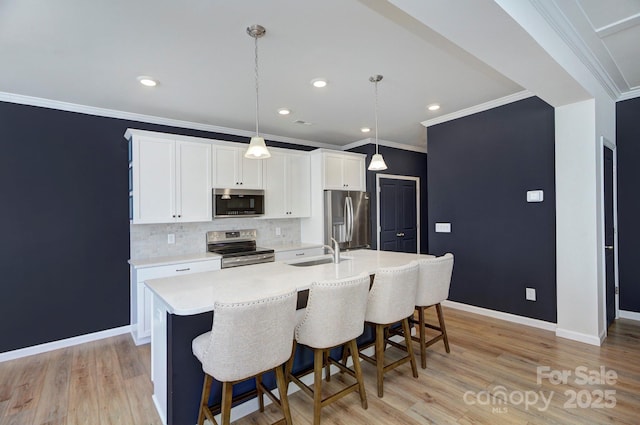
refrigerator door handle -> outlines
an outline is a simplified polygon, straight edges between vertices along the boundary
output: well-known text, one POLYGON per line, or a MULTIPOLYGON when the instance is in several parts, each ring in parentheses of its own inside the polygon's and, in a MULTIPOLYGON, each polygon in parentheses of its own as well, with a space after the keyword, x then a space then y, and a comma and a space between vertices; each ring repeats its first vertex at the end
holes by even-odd
POLYGON ((351 197, 347 196, 345 200, 345 205, 347 212, 346 216, 347 224, 347 241, 351 242, 353 235, 354 218, 353 209, 353 205, 351 197))

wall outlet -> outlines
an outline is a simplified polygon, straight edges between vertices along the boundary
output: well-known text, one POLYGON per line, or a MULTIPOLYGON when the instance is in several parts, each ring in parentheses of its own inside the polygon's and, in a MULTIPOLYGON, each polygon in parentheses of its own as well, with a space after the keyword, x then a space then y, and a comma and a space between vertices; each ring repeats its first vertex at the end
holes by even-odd
POLYGON ((167 241, 168 244, 175 244, 175 234, 168 234, 167 241))
POLYGON ((282 232, 281 233, 281 229, 280 227, 276 227, 275 230, 275 235, 277 236, 281 236, 282 232))
POLYGON ((536 301, 536 292, 535 288, 526 288, 526 300, 532 301, 536 301))

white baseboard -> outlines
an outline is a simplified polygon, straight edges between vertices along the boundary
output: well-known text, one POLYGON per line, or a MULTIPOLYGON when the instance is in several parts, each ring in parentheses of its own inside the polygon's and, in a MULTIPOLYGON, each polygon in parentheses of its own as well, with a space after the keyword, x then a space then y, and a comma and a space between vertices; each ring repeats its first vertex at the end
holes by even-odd
POLYGON ((559 328, 556 328, 556 336, 588 344, 596 346, 600 346, 603 340, 604 340, 605 334, 601 335, 600 337, 593 335, 586 334, 568 330, 559 328))
POLYGON ((484 308, 470 305, 453 301, 446 300, 441 303, 444 306, 477 314, 524 325, 545 330, 556 331, 557 324, 537 319, 534 319, 517 315, 484 308))
POLYGON ((119 327, 106 330, 65 339, 19 349, 0 353, 0 362, 6 361, 38 354, 85 343, 127 333, 130 332, 130 325, 119 327))
POLYGON ((636 312, 621 310, 619 310, 619 318, 634 320, 636 321, 640 321, 640 313, 636 312))

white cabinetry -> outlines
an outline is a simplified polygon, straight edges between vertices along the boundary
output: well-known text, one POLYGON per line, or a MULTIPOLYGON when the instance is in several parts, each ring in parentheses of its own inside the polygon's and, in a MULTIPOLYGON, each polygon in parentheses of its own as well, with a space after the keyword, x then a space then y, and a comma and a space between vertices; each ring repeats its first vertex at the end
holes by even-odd
POLYGON ((311 165, 311 213, 308 217, 301 220, 301 242, 311 244, 325 244, 324 219, 324 190, 337 190, 366 191, 365 168, 366 155, 357 153, 345 152, 323 149, 316 149, 310 153, 311 165))
POLYGON ((214 145, 213 150, 213 163, 214 169, 212 181, 213 188, 230 188, 259 189, 263 188, 262 174, 263 160, 251 159, 243 158, 247 147, 238 147, 223 145, 214 145))
POLYGON ((211 144, 174 140, 169 138, 151 137, 128 131, 126 135, 131 144, 130 182, 131 216, 132 224, 211 221, 211 193, 209 184, 211 171, 211 144))
POLYGON ((365 160, 363 155, 337 152, 328 152, 324 151, 321 155, 323 164, 322 168, 323 184, 323 189, 330 190, 341 190, 364 191, 366 186, 365 181, 365 160))
POLYGON ((271 156, 264 165, 265 211, 265 218, 279 218, 308 217, 311 211, 310 164, 310 159, 307 153, 294 153, 272 149, 271 156))
POLYGON ((152 301, 153 295, 150 291, 143 283, 147 280, 175 276, 183 274, 188 274, 216 270, 221 269, 221 261, 219 257, 207 260, 195 261, 166 265, 148 266, 131 266, 131 301, 130 310, 131 332, 136 345, 144 344, 150 341, 151 329, 152 301))
POLYGON ((289 250, 277 251, 276 249, 275 256, 275 261, 281 261, 285 260, 298 259, 306 257, 312 257, 322 255, 325 253, 323 247, 318 246, 314 247, 302 248, 289 250))

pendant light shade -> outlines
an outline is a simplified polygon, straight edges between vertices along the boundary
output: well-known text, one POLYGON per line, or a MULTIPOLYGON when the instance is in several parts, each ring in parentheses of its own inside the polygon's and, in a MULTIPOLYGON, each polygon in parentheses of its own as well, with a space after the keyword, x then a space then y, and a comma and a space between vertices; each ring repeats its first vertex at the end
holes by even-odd
POLYGON ((379 147, 378 140, 378 82, 382 80, 383 76, 381 75, 374 75, 369 78, 369 81, 375 83, 375 127, 376 149, 376 153, 372 157, 371 161, 368 167, 368 170, 373 171, 380 171, 385 170, 388 168, 384 160, 382 155, 378 151, 379 147))
POLYGON ((255 41, 255 80, 256 102, 255 108, 256 122, 256 135, 250 139, 249 147, 245 153, 244 157, 251 159, 263 159, 268 158, 271 156, 267 148, 264 138, 259 135, 259 84, 258 61, 258 38, 260 38, 266 33, 266 29, 259 25, 253 25, 247 28, 247 32, 255 41))
POLYGON ((378 153, 377 153, 375 154, 374 154, 368 167, 368 170, 373 171, 378 171, 385 170, 388 168, 384 160, 382 155, 378 153))

